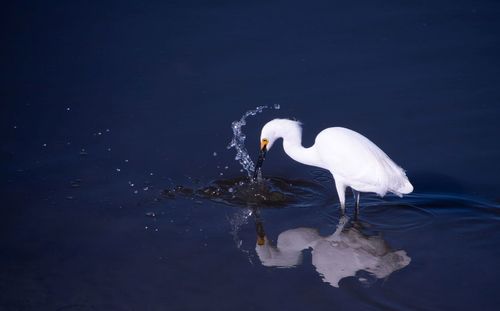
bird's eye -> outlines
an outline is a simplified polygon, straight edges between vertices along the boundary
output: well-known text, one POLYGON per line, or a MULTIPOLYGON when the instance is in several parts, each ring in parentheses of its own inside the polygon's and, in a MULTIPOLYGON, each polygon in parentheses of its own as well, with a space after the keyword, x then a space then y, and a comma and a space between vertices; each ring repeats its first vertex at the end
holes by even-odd
POLYGON ((268 139, 262 139, 262 142, 267 143, 268 143, 268 139))

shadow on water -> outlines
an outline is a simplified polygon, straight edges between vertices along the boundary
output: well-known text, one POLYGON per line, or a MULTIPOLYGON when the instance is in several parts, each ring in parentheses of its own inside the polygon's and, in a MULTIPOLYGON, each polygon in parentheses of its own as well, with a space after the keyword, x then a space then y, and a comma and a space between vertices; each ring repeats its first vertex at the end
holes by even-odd
POLYGON ((177 186, 167 189, 162 192, 163 197, 174 199, 178 197, 209 200, 214 202, 223 203, 227 205, 248 208, 246 207, 257 206, 265 208, 306 207, 312 205, 322 205, 326 203, 327 191, 322 185, 314 182, 296 179, 290 180, 277 177, 270 177, 258 182, 252 182, 248 177, 239 177, 231 179, 221 179, 213 181, 208 184, 197 187, 177 186))
MULTIPOLYGON (((162 191, 162 197, 173 200, 180 198, 214 202, 249 210, 257 208, 261 209, 302 208, 325 207, 324 216, 335 221, 339 216, 339 202, 331 199, 335 195, 333 189, 324 185, 316 180, 312 181, 274 177, 265 178, 258 182, 252 182, 247 176, 228 179, 218 179, 204 185, 190 186, 179 185, 162 191)), ((385 231, 405 231, 428 225, 432 221, 436 214, 453 212, 455 216, 459 216, 472 213, 477 217, 487 216, 491 218, 500 219, 500 205, 478 197, 449 193, 412 193, 401 198, 390 194, 382 198, 374 194, 364 193, 361 198, 361 216, 364 221, 385 231)), ((353 199, 347 201, 347 214, 353 213, 354 205, 353 199)))

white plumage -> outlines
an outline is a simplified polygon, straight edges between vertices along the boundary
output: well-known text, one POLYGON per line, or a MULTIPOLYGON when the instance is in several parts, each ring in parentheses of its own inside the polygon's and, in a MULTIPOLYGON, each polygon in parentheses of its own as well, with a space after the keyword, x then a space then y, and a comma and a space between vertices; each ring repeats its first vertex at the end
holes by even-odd
POLYGON ((270 149, 274 142, 282 137, 284 150, 292 159, 301 163, 326 169, 332 173, 338 194, 342 210, 345 211, 345 190, 347 186, 353 189, 356 199, 356 206, 359 207, 359 192, 373 192, 383 197, 389 191, 399 196, 413 192, 413 187, 406 175, 404 170, 396 164, 377 146, 367 138, 360 134, 347 128, 337 127, 326 128, 317 135, 314 145, 308 148, 303 147, 301 143, 302 137, 302 128, 300 122, 286 119, 274 119, 266 124, 261 130, 261 152, 265 152, 270 149))

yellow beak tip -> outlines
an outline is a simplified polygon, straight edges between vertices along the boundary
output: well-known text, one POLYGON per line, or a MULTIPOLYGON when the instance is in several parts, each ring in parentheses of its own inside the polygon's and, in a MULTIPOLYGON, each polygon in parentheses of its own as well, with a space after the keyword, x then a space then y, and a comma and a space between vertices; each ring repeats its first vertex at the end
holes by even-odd
POLYGON ((267 140, 262 140, 260 145, 260 149, 262 150, 267 146, 268 142, 267 140))

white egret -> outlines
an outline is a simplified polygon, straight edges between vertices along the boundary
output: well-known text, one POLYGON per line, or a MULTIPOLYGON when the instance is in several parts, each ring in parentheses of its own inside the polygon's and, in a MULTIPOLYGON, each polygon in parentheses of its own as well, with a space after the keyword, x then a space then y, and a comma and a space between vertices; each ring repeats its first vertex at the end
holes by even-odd
POLYGON ((266 153, 277 139, 282 138, 285 153, 297 162, 329 170, 333 176, 341 207, 342 212, 345 212, 345 191, 348 186, 353 190, 356 203, 356 214, 359 210, 359 202, 360 192, 371 192, 383 197, 388 191, 400 196, 413 192, 413 187, 406 175, 404 170, 392 161, 383 151, 367 138, 360 134, 347 128, 333 127, 325 129, 316 136, 314 145, 308 148, 303 147, 301 143, 302 137, 302 127, 300 122, 286 119, 274 119, 263 126, 261 133, 260 155, 256 166, 254 178, 262 166, 266 153))

